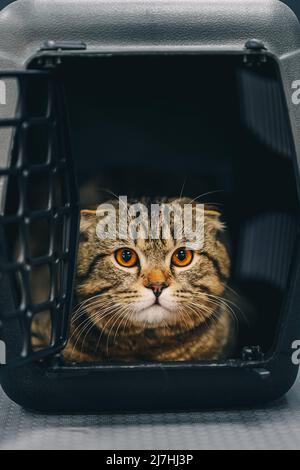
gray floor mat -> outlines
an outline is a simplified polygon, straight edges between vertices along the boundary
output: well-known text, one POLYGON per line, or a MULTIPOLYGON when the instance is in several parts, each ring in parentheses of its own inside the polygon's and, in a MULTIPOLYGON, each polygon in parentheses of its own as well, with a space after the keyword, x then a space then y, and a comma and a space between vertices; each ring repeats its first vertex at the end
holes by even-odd
POLYGON ((183 449, 193 450, 200 449, 300 449, 300 377, 293 390, 278 404, 255 410, 217 411, 192 413, 109 415, 77 416, 46 416, 27 412, 11 402, 0 390, 0 449, 103 449, 111 450, 152 449, 157 450, 166 449, 170 450, 183 449))

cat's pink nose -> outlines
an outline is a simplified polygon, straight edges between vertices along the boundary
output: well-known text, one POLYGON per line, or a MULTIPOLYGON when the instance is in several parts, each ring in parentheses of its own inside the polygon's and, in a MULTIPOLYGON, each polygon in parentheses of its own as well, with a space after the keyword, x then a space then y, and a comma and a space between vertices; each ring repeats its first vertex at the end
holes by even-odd
POLYGON ((147 288, 152 289, 153 292, 156 298, 157 298, 160 296, 164 289, 165 289, 169 286, 168 285, 167 283, 151 283, 146 286, 147 288))

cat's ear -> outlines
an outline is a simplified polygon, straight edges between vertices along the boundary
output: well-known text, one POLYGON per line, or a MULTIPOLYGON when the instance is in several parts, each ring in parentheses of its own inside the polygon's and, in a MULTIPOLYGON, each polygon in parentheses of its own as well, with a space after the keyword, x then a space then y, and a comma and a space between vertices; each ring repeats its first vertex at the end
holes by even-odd
POLYGON ((95 226, 95 224, 97 212, 96 210, 84 209, 85 210, 81 210, 80 215, 81 215, 80 222, 80 241, 83 242, 88 240, 89 236, 89 232, 91 228, 91 227, 95 226))
POLYGON ((91 210, 85 209, 87 210, 81 210, 81 215, 96 215, 97 213, 97 211, 95 210, 91 210))
POLYGON ((222 220, 222 214, 219 208, 213 205, 211 205, 205 204, 204 209, 204 213, 206 222, 208 227, 212 230, 217 232, 220 231, 224 231, 225 229, 225 225, 223 221, 222 220))

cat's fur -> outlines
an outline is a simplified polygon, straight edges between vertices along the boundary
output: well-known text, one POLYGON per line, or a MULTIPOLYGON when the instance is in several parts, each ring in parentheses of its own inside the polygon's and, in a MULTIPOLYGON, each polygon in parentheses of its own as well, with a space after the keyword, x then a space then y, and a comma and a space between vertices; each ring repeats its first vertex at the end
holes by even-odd
MULTIPOLYGON (((227 285, 230 274, 230 258, 224 239, 224 226, 217 211, 206 210, 205 215, 205 233, 203 249, 196 251, 191 265, 184 268, 175 268, 170 266, 170 258, 173 252, 182 245, 182 241, 171 238, 167 240, 100 240, 96 234, 97 218, 95 214, 86 212, 82 214, 81 225, 81 241, 79 245, 76 287, 75 293, 78 305, 73 315, 70 340, 64 352, 65 359, 72 362, 93 361, 165 361, 216 360, 228 358, 233 351, 235 338, 230 305, 227 301, 228 294, 227 285), (116 249, 124 246, 133 248, 140 256, 141 265, 134 268, 123 268, 117 265, 114 255, 116 249), (168 284, 159 299, 159 305, 154 305, 156 299, 152 291, 145 287, 152 280, 160 280, 168 284)), ((178 203, 185 204, 192 201, 182 198, 178 203)), ((117 207, 118 203, 111 201, 117 207)))

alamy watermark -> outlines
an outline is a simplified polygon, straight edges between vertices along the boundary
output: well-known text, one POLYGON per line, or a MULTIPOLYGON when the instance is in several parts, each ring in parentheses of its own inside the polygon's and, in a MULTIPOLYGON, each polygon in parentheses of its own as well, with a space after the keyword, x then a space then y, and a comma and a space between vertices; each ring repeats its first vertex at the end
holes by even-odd
POLYGON ((292 355, 292 363, 297 366, 299 366, 300 364, 300 340, 295 340, 292 345, 292 348, 294 351, 292 355))
POLYGON ((6 363, 6 345, 4 341, 2 340, 0 340, 0 365, 5 365, 6 363))
POLYGON ((4 80, 0 80, 0 105, 6 105, 7 103, 7 89, 6 84, 4 80))
POLYGON ((186 248, 197 250, 202 249, 204 244, 204 227, 205 213, 204 204, 181 204, 174 202, 169 203, 153 204, 149 207, 142 203, 128 204, 128 200, 126 196, 119 197, 118 209, 114 204, 101 204, 97 209, 96 214, 98 221, 96 231, 98 238, 104 240, 129 239, 133 240, 146 239, 156 240, 160 239, 167 240, 171 238, 175 240, 181 240, 186 248))

